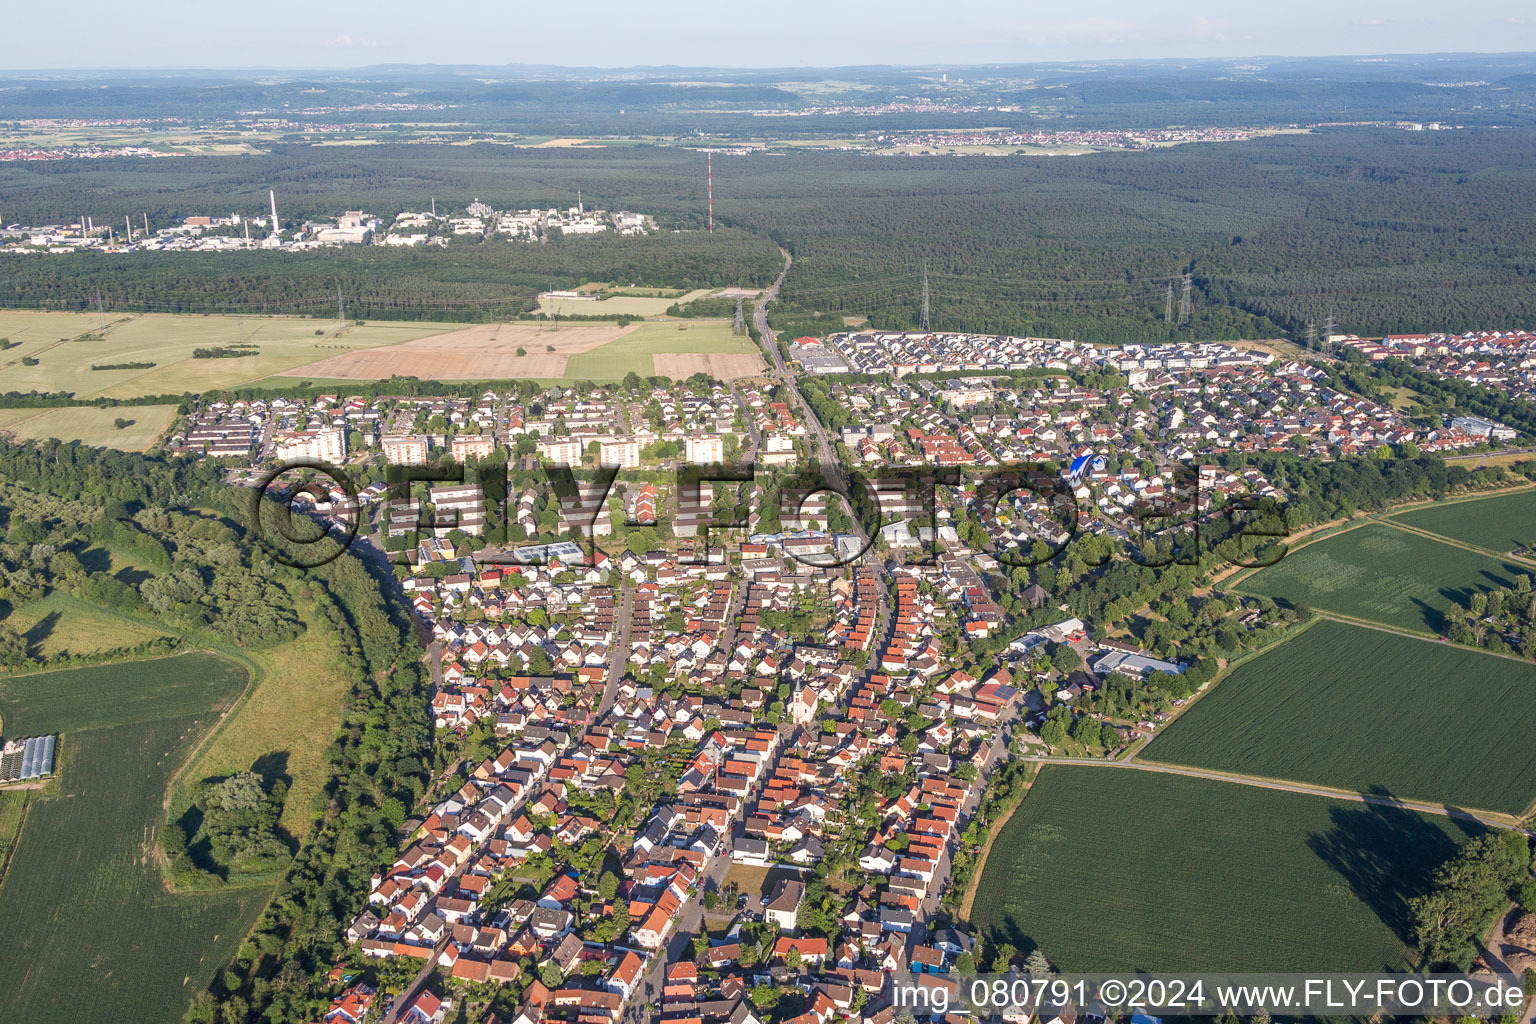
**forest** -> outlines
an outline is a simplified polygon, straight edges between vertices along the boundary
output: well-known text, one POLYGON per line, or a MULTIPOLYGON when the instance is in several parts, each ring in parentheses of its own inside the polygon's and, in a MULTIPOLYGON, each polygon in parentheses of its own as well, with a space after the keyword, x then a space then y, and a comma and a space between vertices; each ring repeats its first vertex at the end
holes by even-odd
POLYGON ((557 150, 391 145, 344 150, 277 145, 272 153, 231 161, 209 156, 162 161, 107 160, 0 166, 7 220, 48 224, 89 212, 101 222, 148 211, 152 225, 225 208, 254 212, 275 186, 289 217, 320 216, 359 207, 380 213, 468 203, 475 196, 502 207, 585 202, 652 213, 665 230, 648 238, 582 238, 541 245, 494 241, 427 252, 369 248, 295 253, 80 255, 0 261, 0 306, 94 309, 98 291, 109 309, 334 313, 338 286, 355 316, 389 319, 488 319, 519 315, 540 290, 591 280, 693 286, 767 283, 779 272, 778 245, 795 259, 772 315, 775 326, 837 326, 840 317, 865 315, 879 328, 916 328, 926 271, 934 329, 1021 333, 1108 342, 1301 336, 1331 315, 1338 330, 1363 334, 1536 326, 1536 267, 1524 242, 1536 233, 1536 137, 1527 131, 1474 128, 1434 133, 1350 126, 1225 143, 1052 159, 893 157, 819 151, 723 156, 714 159, 716 231, 704 233, 702 153, 673 147, 642 146, 557 150), (1190 277, 1190 314, 1179 323, 1185 273, 1190 277))

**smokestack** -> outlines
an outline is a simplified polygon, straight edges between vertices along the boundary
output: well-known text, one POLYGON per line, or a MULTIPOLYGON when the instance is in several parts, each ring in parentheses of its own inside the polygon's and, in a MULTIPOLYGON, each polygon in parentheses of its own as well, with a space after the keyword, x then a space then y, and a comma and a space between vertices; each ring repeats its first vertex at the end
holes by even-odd
POLYGON ((275 199, 275 190, 269 190, 269 196, 271 204, 272 226, 272 232, 275 237, 278 233, 279 229, 277 209, 275 199))
POLYGON ((133 240, 131 225, 131 218, 127 215, 125 215, 125 227, 127 234, 127 238, 128 244, 132 244, 133 240))
POLYGON ((144 233, 144 237, 147 238, 149 234, 149 228, 147 218, 147 211, 143 215, 144 233))

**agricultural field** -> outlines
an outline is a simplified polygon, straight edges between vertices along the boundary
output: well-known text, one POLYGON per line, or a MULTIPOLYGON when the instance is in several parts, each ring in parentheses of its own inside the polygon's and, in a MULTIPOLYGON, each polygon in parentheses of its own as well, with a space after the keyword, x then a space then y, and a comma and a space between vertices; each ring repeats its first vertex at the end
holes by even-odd
POLYGON ((350 326, 338 333, 336 321, 296 317, 248 317, 153 314, 128 316, 109 314, 104 335, 97 316, 39 312, 0 312, 0 335, 22 343, 0 353, 0 391, 67 391, 79 398, 108 397, 123 398, 202 391, 240 385, 339 353, 394 345, 456 329, 459 324, 378 322, 350 326), (255 345, 255 357, 193 359, 193 349, 245 345, 255 345), (154 362, 153 368, 92 370, 91 365, 154 362), (22 357, 36 358, 37 366, 23 365, 22 357))
POLYGON ((344 698, 352 679, 340 654, 336 636, 326 631, 312 605, 299 604, 299 613, 308 628, 299 638, 266 650, 242 652, 258 669, 258 680, 249 694, 221 724, 183 772, 174 804, 185 800, 188 788, 211 776, 229 775, 261 763, 265 773, 274 773, 288 779, 289 791, 278 826, 296 839, 304 840, 313 817, 313 804, 328 778, 325 753, 340 729, 344 698))
MULTIPOLYGON (((91 654, 115 648, 132 646, 167 634, 162 631, 56 592, 11 608, 0 620, 23 635, 33 655, 50 658, 65 655, 91 654)), ((5 605, 0 601, 0 612, 5 612, 5 605)))
POLYGON ((1361 971, 1408 968, 1410 932, 1406 903, 1475 826, 1412 811, 1171 775, 1105 767, 1047 766, 993 843, 974 903, 972 921, 983 933, 1027 951, 1037 945, 1064 971, 1361 971))
POLYGON ((1507 553, 1536 544, 1536 490, 1526 490, 1517 493, 1438 504, 1401 513, 1390 518, 1408 526, 1501 553, 1507 553))
POLYGON ((266 886, 215 893, 167 893, 153 838, 164 817, 162 803, 167 787, 190 750, 242 689, 247 676, 240 666, 209 653, 17 677, 0 681, 0 702, 8 735, 61 731, 58 792, 32 796, 24 827, 0 890, 0 919, 7 922, 8 955, 0 959, 0 984, 10 1016, 33 1024, 67 1024, 87 1020, 134 1020, 177 1020, 188 1000, 230 958, 271 893, 266 886))
POLYGON ((1525 725, 1536 713, 1536 665, 1430 641, 1327 620, 1318 622, 1236 670, 1173 722, 1141 755, 1143 759, 1363 791, 1380 789, 1400 797, 1519 814, 1536 798, 1536 751, 1527 740, 1525 725))
POLYGON ((1467 607, 1472 594, 1513 585, 1513 576, 1532 570, 1386 525, 1374 522, 1290 551, 1280 562, 1242 578, 1233 589, 1245 594, 1265 596, 1404 629, 1439 634, 1444 632, 1446 612, 1455 606, 1467 607))
POLYGON ((629 371, 645 376, 666 372, 679 377, 717 370, 733 378, 761 371, 762 363, 755 344, 748 337, 732 335, 729 321, 701 320, 647 321, 622 327, 615 324, 570 323, 560 327, 522 323, 481 325, 381 349, 332 356, 285 372, 278 380, 290 384, 290 377, 314 381, 382 379, 396 373, 438 380, 534 379, 555 384, 575 380, 620 381, 629 371))
POLYGON ((567 365, 565 377, 586 380, 620 380, 631 371, 645 377, 656 374, 682 379, 696 372, 718 371, 728 378, 739 378, 761 372, 763 366, 758 347, 749 337, 732 335, 730 322, 725 320, 691 320, 641 323, 631 332, 601 347, 574 355, 567 365))
POLYGON ((142 451, 150 447, 170 425, 178 412, 175 405, 107 407, 88 406, 0 409, 0 432, 21 441, 51 438, 80 441, 85 444, 128 451, 142 451), (123 428, 116 426, 119 419, 130 421, 123 428))
POLYGON ((569 316, 624 315, 640 317, 660 317, 665 315, 667 309, 674 304, 684 304, 710 295, 711 289, 699 289, 678 295, 605 294, 602 298, 595 300, 556 298, 547 293, 539 295, 538 312, 564 317, 569 316))

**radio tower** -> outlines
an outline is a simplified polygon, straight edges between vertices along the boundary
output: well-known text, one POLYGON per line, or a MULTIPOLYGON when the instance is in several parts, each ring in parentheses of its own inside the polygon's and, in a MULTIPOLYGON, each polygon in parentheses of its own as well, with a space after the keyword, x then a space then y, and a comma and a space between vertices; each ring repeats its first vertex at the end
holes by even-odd
POLYGON ((930 319, 930 295, 927 265, 925 261, 923 269, 921 320, 921 330, 926 334, 930 329, 929 325, 930 319))
POLYGON ((1183 288, 1178 320, 1180 324, 1188 323, 1191 315, 1192 285, 1192 274, 1186 273, 1183 277, 1183 288))
POLYGON ((708 232, 712 234, 713 228, 712 199, 712 142, 707 144, 707 196, 708 218, 708 232))

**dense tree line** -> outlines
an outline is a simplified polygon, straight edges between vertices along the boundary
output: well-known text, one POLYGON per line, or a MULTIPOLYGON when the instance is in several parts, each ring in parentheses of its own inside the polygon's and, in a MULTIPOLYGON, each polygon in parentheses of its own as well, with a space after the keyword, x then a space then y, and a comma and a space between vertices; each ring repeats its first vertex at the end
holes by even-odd
MULTIPOLYGON (((719 230, 712 235, 689 232, 638 237, 586 236, 543 244, 494 240, 476 245, 425 250, 375 246, 288 253, 138 253, 128 257, 87 253, 8 261, 0 283, 0 306, 68 310, 95 309, 99 295, 109 312, 296 314, 335 318, 339 287, 349 316, 374 319, 486 321, 513 317, 536 308, 538 292, 598 280, 694 288, 769 283, 783 264, 775 247, 768 240, 739 231, 719 230)), ((228 356, 246 353, 209 349, 208 353, 228 356)))
POLYGON ((1465 972, 1479 953, 1477 943, 1498 914, 1503 912, 1517 892, 1525 897, 1531 858, 1529 841, 1522 831, 1509 831, 1482 835, 1464 844, 1454 857, 1437 869, 1427 892, 1411 900, 1409 908, 1414 924, 1417 943, 1426 967, 1448 966, 1465 972))

